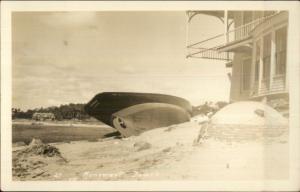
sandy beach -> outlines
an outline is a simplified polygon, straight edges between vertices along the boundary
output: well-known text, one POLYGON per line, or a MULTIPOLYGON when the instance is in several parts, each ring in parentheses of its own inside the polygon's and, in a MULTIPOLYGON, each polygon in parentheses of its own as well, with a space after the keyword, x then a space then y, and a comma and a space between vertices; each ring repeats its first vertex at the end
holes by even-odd
MULTIPOLYGON (((112 137, 100 139, 93 142, 84 140, 80 141, 74 141, 67 143, 60 142, 50 144, 59 150, 63 159, 60 156, 48 157, 26 154, 20 154, 15 162, 13 179, 16 180, 216 180, 220 179, 225 180, 251 180, 274 179, 284 179, 288 177, 288 152, 288 137, 286 133, 279 137, 233 142, 218 140, 207 136, 196 142, 202 125, 195 121, 152 130, 145 132, 138 136, 134 136, 127 138, 118 138, 112 137)), ((22 146, 13 148, 15 156, 20 151, 29 146, 22 146)))

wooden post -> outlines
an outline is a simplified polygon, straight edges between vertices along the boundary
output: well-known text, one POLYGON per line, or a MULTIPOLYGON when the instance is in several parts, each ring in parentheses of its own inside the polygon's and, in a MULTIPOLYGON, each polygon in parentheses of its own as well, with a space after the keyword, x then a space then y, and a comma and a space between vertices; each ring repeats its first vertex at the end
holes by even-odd
POLYGON ((224 29, 225 35, 225 44, 227 44, 229 39, 228 38, 228 12, 226 9, 224 12, 224 27, 225 31, 224 29))
MULTIPOLYGON (((286 57, 286 65, 285 80, 285 89, 288 93, 289 91, 289 80, 290 66, 289 68, 290 62, 293 60, 291 59, 293 56, 293 52, 289 52, 289 50, 293 50, 295 46, 297 49, 297 46, 299 51, 299 43, 296 42, 298 41, 294 41, 293 36, 293 32, 292 34, 290 28, 292 28, 295 26, 289 26, 288 24, 287 29, 287 38, 286 57)), ((298 15, 300 15, 299 13, 298 15)), ((299 30, 298 31, 299 33, 299 30)), ((298 57, 299 59, 299 56, 298 57)), ((296 81, 297 83, 297 80, 296 81)))
POLYGON ((185 46, 186 52, 186 58, 188 58, 189 54, 190 54, 188 46, 189 46, 189 29, 190 15, 190 11, 187 11, 186 14, 186 48, 185 46))
MULTIPOLYGON (((224 29, 225 35, 225 45, 229 42, 228 29, 229 31, 228 26, 228 12, 226 9, 224 12, 224 27, 225 31, 224 29)), ((227 51, 226 56, 227 60, 229 60, 229 54, 227 51)))
POLYGON ((275 75, 275 64, 276 66, 275 62, 276 64, 275 58, 276 60, 275 55, 276 50, 275 39, 275 32, 274 30, 271 34, 271 52, 270 67, 270 75, 269 79, 270 77, 269 90, 271 91, 273 83, 273 78, 275 75))
POLYGON ((260 93, 262 81, 263 73, 263 38, 261 38, 259 42, 260 42, 260 55, 259 68, 259 72, 258 87, 258 94, 260 93))
POLYGON ((252 54, 251 72, 250 73, 250 98, 256 90, 254 90, 255 88, 255 75, 256 75, 255 73, 256 69, 255 71, 256 63, 256 45, 257 41, 254 41, 253 45, 252 54))

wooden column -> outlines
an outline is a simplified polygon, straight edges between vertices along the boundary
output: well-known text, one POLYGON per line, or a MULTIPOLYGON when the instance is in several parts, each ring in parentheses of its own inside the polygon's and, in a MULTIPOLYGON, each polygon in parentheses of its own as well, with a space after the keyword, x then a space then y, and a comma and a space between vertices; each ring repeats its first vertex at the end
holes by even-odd
POLYGON ((189 32, 190 18, 190 11, 187 11, 186 14, 186 48, 185 46, 186 52, 186 58, 188 58, 189 54, 190 54, 188 46, 189 46, 189 32))
MULTIPOLYGON (((291 63, 293 60, 294 59, 290 59, 294 57, 293 53, 297 53, 297 51, 293 51, 295 49, 297 50, 297 46, 299 51, 299 43, 293 39, 295 32, 294 34, 290 28, 295 29, 296 32, 297 30, 297 29, 294 28, 294 26, 290 26, 290 24, 288 24, 287 29, 287 39, 286 56, 286 65, 285 82, 285 89, 288 93, 289 91, 289 74, 294 72, 290 71, 290 67, 291 63), (291 51, 289 51, 290 49, 291 51)), ((295 62, 293 63, 297 63, 295 61, 297 61, 299 62, 299 58, 298 61, 297 59, 293 61, 295 62)), ((296 83, 297 81, 298 80, 293 79, 296 83)), ((298 33, 300 30, 298 29, 298 33)), ((299 55, 298 54, 298 59, 299 57, 299 55)), ((300 15, 299 13, 298 15, 300 15)))
POLYGON ((261 38, 260 41, 259 40, 261 46, 260 47, 260 57, 259 68, 259 72, 258 87, 258 95, 259 93, 261 88, 263 73, 263 38, 261 38))
POLYGON ((224 12, 224 26, 225 40, 225 44, 229 43, 228 42, 228 12, 226 9, 224 12))
MULTIPOLYGON (((228 10, 225 10, 224 13, 224 26, 225 40, 225 45, 229 42, 228 35, 228 29, 229 31, 228 26, 228 10)), ((227 51, 226 56, 227 60, 229 60, 229 54, 227 51)))
POLYGON ((256 40, 253 40, 252 58, 251 66, 250 85, 250 95, 251 93, 250 97, 255 91, 254 89, 255 87, 255 74, 256 76, 255 72, 256 58, 256 40))
POLYGON ((275 58, 276 60, 275 55, 276 50, 275 39, 275 31, 272 31, 271 36, 271 51, 270 66, 270 79, 269 88, 271 91, 273 83, 273 79, 275 75, 275 71, 276 63, 275 58))

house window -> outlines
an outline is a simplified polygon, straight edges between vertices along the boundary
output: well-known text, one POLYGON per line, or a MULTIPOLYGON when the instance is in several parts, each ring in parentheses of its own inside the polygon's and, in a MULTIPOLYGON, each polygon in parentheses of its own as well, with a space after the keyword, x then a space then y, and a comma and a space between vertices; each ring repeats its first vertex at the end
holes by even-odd
POLYGON ((250 88, 250 81, 251 67, 251 63, 252 61, 250 57, 249 59, 245 59, 243 62, 242 71, 243 76, 241 77, 243 77, 243 81, 241 82, 243 82, 242 87, 243 85, 243 90, 249 90, 250 88))
POLYGON ((269 79, 270 75, 270 71, 271 57, 271 34, 269 34, 263 37, 263 79, 265 80, 269 79))
POLYGON ((287 27, 283 27, 285 28, 280 28, 279 30, 275 31, 275 46, 276 44, 275 61, 276 61, 275 70, 276 75, 285 74, 286 70, 286 63, 287 45, 287 27))
POLYGON ((255 81, 258 81, 259 79, 259 74, 260 70, 259 72, 260 62, 260 55, 261 47, 260 43, 262 43, 258 40, 257 42, 256 40, 256 46, 255 44, 256 48, 255 65, 255 81))

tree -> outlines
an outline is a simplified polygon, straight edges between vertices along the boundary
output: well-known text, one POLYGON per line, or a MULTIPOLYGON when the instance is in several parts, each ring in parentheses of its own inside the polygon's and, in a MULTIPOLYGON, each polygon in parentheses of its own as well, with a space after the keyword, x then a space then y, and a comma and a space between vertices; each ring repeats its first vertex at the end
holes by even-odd
POLYGON ((86 104, 79 104, 69 103, 71 104, 57 106, 53 106, 45 108, 41 107, 42 108, 30 109, 25 112, 24 112, 21 110, 16 108, 12 108, 12 118, 20 118, 31 119, 33 114, 36 112, 45 113, 45 112, 49 113, 53 113, 55 117, 57 120, 72 119, 77 119, 82 120, 90 118, 90 117, 84 110, 84 105, 86 104))

